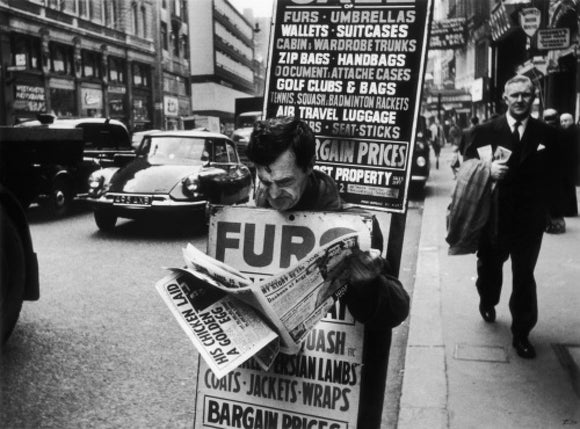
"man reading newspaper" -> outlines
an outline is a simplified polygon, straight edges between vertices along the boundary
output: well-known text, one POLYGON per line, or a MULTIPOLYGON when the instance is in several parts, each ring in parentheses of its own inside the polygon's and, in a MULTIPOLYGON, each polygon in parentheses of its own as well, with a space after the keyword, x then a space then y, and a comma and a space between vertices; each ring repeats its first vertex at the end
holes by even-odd
MULTIPOLYGON (((337 185, 332 178, 321 171, 315 169, 315 138, 313 132, 306 122, 294 117, 279 117, 256 122, 247 150, 247 157, 255 164, 258 180, 255 201, 256 206, 276 209, 280 211, 338 211, 349 210, 340 197, 337 185)), ((399 281, 391 275, 388 262, 379 255, 357 250, 347 259, 349 275, 348 287, 342 299, 355 319, 363 323, 372 330, 383 331, 390 339, 390 330, 401 323, 407 317, 409 310, 409 297, 399 281)), ((373 229, 373 240, 372 247, 382 251, 382 235, 375 218, 373 229)))

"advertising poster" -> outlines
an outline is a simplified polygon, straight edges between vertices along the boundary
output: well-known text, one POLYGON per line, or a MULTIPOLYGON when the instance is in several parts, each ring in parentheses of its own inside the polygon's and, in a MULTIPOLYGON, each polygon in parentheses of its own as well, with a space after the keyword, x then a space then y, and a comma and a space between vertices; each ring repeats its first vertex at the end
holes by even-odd
MULTIPOLYGON (((194 428, 323 428, 343 429, 356 427, 359 405, 363 347, 363 325, 356 322, 339 303, 308 335, 301 352, 296 355, 280 354, 270 369, 265 371, 252 359, 219 380, 201 358, 199 362, 195 420, 194 428)), ((359 232, 363 249, 369 247, 372 219, 369 215, 354 213, 317 213, 307 212, 281 213, 273 210, 238 207, 224 207, 211 216, 208 240, 208 254, 238 269, 250 277, 263 278, 283 269, 286 264, 291 264, 307 254, 315 247, 351 232, 359 232)))
POLYGON ((297 116, 307 121, 317 136, 317 166, 336 181, 346 202, 365 207, 398 213, 405 213, 412 155, 426 58, 428 31, 432 7, 432 0, 353 0, 278 0, 275 9, 273 32, 270 39, 269 65, 267 73, 264 113, 266 117, 297 116))

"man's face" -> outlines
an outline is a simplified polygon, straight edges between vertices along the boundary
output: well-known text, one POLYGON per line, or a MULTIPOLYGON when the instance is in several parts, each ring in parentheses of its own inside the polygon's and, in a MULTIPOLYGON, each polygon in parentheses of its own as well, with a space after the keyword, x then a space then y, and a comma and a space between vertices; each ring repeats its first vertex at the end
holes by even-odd
POLYGON ((523 82, 514 82, 506 87, 504 93, 503 98, 508 108, 510 115, 516 119, 522 119, 528 116, 530 112, 534 98, 533 88, 531 87, 529 83, 523 82))
POLYGON ((299 201, 306 187, 308 177, 312 171, 312 167, 309 167, 306 172, 296 165, 296 160, 294 152, 290 149, 284 152, 271 164, 267 166, 257 166, 256 171, 262 187, 265 188, 268 201, 272 208, 281 211, 289 210, 299 201))
POLYGON ((572 115, 569 115, 563 114, 560 119, 560 123, 562 128, 566 129, 572 125, 573 125, 573 119, 572 115))

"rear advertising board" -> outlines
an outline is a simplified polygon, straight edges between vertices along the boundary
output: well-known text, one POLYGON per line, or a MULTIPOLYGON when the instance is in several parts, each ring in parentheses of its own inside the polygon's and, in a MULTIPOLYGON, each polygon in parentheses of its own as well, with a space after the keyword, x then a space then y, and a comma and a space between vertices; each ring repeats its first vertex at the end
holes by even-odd
POLYGON ((406 212, 408 186, 426 58, 428 31, 432 8, 432 0, 362 0, 358 1, 324 0, 279 0, 275 7, 273 33, 271 37, 264 109, 265 117, 296 116, 308 122, 316 135, 317 168, 327 173, 336 181, 345 202, 364 207, 397 213, 406 212))

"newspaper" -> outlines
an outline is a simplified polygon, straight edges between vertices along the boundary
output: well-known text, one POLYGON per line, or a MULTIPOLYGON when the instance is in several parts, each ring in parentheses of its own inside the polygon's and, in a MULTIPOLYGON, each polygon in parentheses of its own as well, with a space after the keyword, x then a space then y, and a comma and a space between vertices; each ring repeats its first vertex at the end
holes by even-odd
POLYGON ((316 249, 295 265, 276 275, 255 283, 239 271, 207 255, 190 244, 183 251, 186 268, 169 268, 170 274, 157 282, 156 288, 200 354, 217 377, 221 378, 252 357, 265 369, 269 367, 279 352, 294 354, 299 352, 303 341, 309 332, 327 313, 341 295, 346 291, 348 272, 345 259, 360 246, 358 233, 351 233, 338 238, 316 249))

